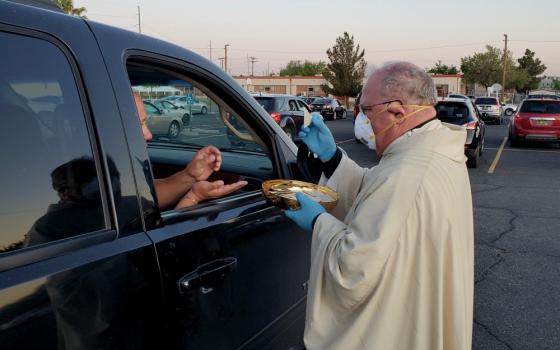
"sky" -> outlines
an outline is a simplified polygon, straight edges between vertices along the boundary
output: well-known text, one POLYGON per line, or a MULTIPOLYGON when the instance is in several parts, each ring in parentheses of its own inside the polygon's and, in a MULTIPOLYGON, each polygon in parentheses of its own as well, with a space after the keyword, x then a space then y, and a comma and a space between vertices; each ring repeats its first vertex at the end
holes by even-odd
POLYGON ((193 1, 169 0, 74 0, 74 7, 86 7, 88 19, 133 31, 138 31, 138 5, 142 33, 183 46, 208 58, 220 66, 219 57, 224 57, 224 45, 228 44, 228 72, 233 75, 247 74, 249 70, 247 57, 255 57, 254 70, 255 75, 277 72, 291 60, 327 61, 326 50, 334 45, 337 37, 342 36, 345 31, 354 36, 355 43, 365 50, 365 58, 369 65, 377 65, 387 61, 407 60, 427 69, 440 59, 444 64, 460 66, 460 58, 485 51, 485 44, 503 48, 504 34, 508 35, 508 48, 516 59, 522 56, 526 48, 533 50, 548 68, 544 75, 560 76, 560 0, 464 0, 425 0, 421 1, 405 0, 276 0, 220 0, 193 1))

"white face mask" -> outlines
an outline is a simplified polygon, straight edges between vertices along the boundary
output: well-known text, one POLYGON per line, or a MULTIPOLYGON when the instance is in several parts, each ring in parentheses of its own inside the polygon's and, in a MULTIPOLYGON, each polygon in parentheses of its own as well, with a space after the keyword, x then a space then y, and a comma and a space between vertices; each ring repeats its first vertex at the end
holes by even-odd
POLYGON ((370 122, 363 112, 360 112, 355 119, 354 128, 355 137, 359 140, 369 148, 375 151, 376 147, 375 140, 375 136, 370 122))

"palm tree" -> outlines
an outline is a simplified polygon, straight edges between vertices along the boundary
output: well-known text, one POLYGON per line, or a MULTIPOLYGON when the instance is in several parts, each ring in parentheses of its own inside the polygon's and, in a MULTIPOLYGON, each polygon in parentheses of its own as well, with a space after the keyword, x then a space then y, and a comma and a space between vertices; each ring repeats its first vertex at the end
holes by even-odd
POLYGON ((74 8, 73 1, 74 0, 55 0, 54 3, 59 7, 66 13, 71 15, 80 17, 85 18, 87 18, 83 13, 87 11, 85 7, 74 8))

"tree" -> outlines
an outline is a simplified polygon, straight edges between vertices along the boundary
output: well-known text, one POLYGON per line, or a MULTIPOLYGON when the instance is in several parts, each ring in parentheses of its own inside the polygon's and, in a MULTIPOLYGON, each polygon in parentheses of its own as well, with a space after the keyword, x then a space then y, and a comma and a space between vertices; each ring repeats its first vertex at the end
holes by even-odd
POLYGON ((309 76, 320 75, 326 67, 326 63, 322 61, 315 62, 307 61, 307 60, 302 63, 300 60, 291 60, 285 67, 280 70, 280 76, 297 76, 295 75, 304 76, 309 76))
POLYGON ((447 65, 442 63, 441 60, 438 60, 433 67, 427 70, 428 73, 439 74, 458 74, 458 69, 454 65, 448 66, 447 65))
POLYGON ((486 48, 486 52, 480 53, 475 53, 474 55, 461 58, 461 70, 467 83, 478 83, 487 88, 497 82, 501 82, 501 50, 497 48, 488 45, 486 48))
POLYGON ((66 13, 71 15, 80 17, 85 18, 87 18, 83 13, 87 11, 85 7, 83 7, 75 8, 73 4, 73 0, 55 0, 54 3, 59 7, 66 13))
POLYGON ((364 58, 365 50, 360 50, 360 45, 355 45, 353 36, 350 36, 346 31, 342 36, 337 38, 334 46, 326 51, 329 61, 323 73, 323 77, 333 86, 331 87, 326 85, 322 86, 323 90, 328 93, 338 96, 355 96, 361 91, 363 78, 365 73, 366 63, 364 58))
POLYGON ((517 91, 522 91, 526 90, 528 85, 530 81, 530 77, 528 73, 524 70, 519 67, 513 64, 510 66, 508 66, 506 77, 506 89, 513 89, 517 91))
POLYGON ((560 91, 560 79, 554 79, 552 85, 553 90, 560 91))
POLYGON ((530 90, 538 88, 539 83, 540 79, 536 77, 545 72, 547 67, 543 64, 539 58, 535 58, 535 52, 528 49, 526 49, 523 57, 522 57, 517 60, 519 64, 519 68, 523 69, 528 75, 530 79, 526 87, 526 89, 530 90))

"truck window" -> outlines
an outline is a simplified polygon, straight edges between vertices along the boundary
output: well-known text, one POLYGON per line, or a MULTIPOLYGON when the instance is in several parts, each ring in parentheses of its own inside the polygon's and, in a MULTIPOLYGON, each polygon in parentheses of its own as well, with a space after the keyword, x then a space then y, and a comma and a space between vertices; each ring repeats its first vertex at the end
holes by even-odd
POLYGON ((90 143, 85 117, 74 76, 66 56, 54 45, 44 40, 0 31, 0 50, 2 57, 0 68, 0 116, 3 134, 0 138, 0 163, 2 167, 0 174, 0 254, 26 247, 62 239, 106 228, 101 202, 97 168, 90 143))
MULTIPOLYGON (((181 96, 173 101, 177 109, 161 109, 157 113, 146 107, 146 124, 153 137, 147 142, 152 170, 155 179, 165 178, 185 168, 192 156, 200 149, 208 145, 212 145, 220 149, 222 156, 222 165, 219 172, 214 172, 208 181, 222 180, 227 184, 246 179, 249 183, 240 192, 259 191, 262 180, 272 178, 273 168, 269 152, 259 134, 249 126, 244 117, 227 105, 218 94, 204 84, 179 73, 176 75, 145 64, 128 63, 127 67, 131 84, 131 92, 138 93, 146 106, 146 101, 156 103, 172 96, 181 96)), ((232 195, 240 193, 235 191, 232 195)), ((159 208, 165 210, 170 208, 159 208)))

